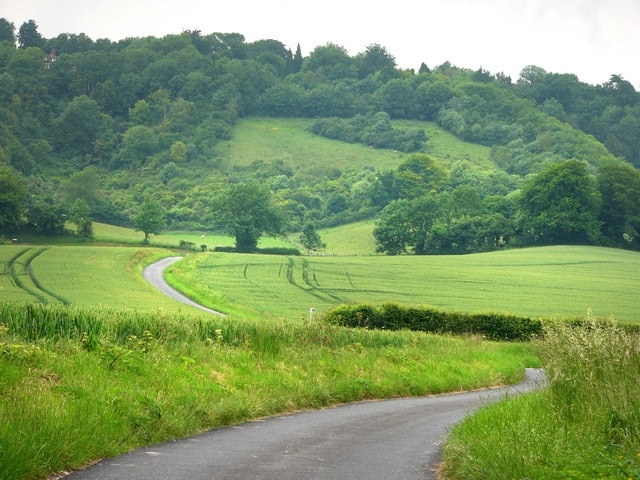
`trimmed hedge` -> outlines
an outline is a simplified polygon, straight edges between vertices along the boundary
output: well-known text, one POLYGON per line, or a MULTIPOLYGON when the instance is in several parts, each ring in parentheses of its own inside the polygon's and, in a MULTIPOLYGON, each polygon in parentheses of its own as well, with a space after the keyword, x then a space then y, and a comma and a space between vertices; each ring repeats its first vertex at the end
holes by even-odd
POLYGON ((353 304, 341 305, 326 312, 323 317, 324 321, 341 326, 393 330, 406 329, 440 334, 444 333, 457 334, 478 334, 492 340, 498 340, 517 341, 528 340, 543 333, 543 324, 542 320, 501 313, 467 313, 438 310, 432 307, 407 307, 389 303, 378 306, 367 304, 353 304))

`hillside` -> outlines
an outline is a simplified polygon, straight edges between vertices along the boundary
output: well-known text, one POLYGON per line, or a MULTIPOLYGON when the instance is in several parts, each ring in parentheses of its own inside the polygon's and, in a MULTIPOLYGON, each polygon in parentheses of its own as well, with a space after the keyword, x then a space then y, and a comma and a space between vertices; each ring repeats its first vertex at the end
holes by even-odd
MULTIPOLYGON (((154 198, 166 228, 213 231, 226 228, 218 207, 230 184, 260 184, 271 193, 285 232, 298 232, 309 224, 324 228, 378 218, 377 249, 389 253, 461 253, 493 249, 508 244, 586 243, 638 248, 637 167, 640 163, 640 93, 616 74, 604 85, 587 85, 574 76, 550 73, 534 66, 526 67, 517 80, 482 70, 472 71, 445 64, 416 72, 397 68, 393 57, 379 44, 351 57, 342 47, 329 43, 303 57, 276 40, 245 41, 241 34, 186 32, 161 38, 132 38, 115 42, 68 34, 26 45, 0 41, 0 183, 2 187, 0 233, 7 240, 28 232, 57 236, 72 223, 78 236, 91 236, 89 218, 114 225, 133 226, 146 198, 154 198), (518 204, 517 197, 529 178, 561 163, 579 161, 584 170, 567 173, 575 187, 588 175, 593 186, 566 215, 574 224, 549 233, 549 225, 567 225, 566 218, 540 219, 538 206, 518 204), (400 212, 409 219, 404 231, 416 232, 413 238, 390 241, 384 238, 385 225, 400 212), (418 219, 415 211, 426 212, 417 200, 437 203, 437 218, 418 219), (462 232, 481 231, 461 243, 462 232), (631 192, 620 200, 619 191, 631 192)), ((575 197, 575 191, 566 191, 565 199, 575 197)))

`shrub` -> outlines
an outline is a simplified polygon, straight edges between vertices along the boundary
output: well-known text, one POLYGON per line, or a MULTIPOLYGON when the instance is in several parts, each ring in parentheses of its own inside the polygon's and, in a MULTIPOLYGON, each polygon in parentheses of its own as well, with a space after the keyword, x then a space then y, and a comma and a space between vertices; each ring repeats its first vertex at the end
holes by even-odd
POLYGON ((351 304, 341 305, 326 312, 323 318, 326 322, 342 326, 378 329, 398 330, 405 329, 435 333, 447 333, 459 335, 466 334, 480 334, 491 340, 505 340, 509 341, 528 340, 542 333, 543 324, 541 320, 500 313, 474 313, 448 312, 430 307, 407 307, 390 303, 386 303, 379 307, 366 304, 351 304))

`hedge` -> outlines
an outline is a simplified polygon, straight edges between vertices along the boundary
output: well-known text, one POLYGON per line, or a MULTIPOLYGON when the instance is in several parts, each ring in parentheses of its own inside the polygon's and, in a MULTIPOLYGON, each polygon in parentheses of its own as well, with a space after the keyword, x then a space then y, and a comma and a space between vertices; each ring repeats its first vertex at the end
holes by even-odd
POLYGON ((492 340, 520 341, 527 340, 543 333, 543 324, 542 320, 501 313, 466 313, 440 310, 432 307, 410 307, 389 303, 378 306, 367 304, 348 304, 338 306, 326 312, 323 317, 324 321, 341 326, 393 330, 406 329, 440 334, 444 333, 457 334, 478 334, 492 340))

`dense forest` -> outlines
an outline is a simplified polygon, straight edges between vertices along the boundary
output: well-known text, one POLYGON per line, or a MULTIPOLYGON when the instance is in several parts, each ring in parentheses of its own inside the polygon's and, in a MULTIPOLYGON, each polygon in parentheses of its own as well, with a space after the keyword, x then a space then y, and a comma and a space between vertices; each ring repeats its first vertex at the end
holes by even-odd
POLYGON ((533 65, 523 69, 518 79, 480 69, 473 71, 445 63, 431 68, 423 63, 418 72, 398 68, 392 53, 375 43, 353 57, 340 45, 328 43, 303 56, 299 45, 294 53, 277 40, 246 42, 242 34, 189 31, 160 38, 92 39, 83 34, 63 33, 54 38, 43 38, 32 19, 18 27, 0 17, 0 235, 7 239, 26 231, 56 235, 73 225, 75 235, 91 236, 91 219, 119 225, 151 222, 144 236, 158 228, 205 230, 225 229, 239 238, 230 217, 248 209, 241 204, 230 210, 230 199, 239 199, 243 184, 260 195, 245 195, 271 207, 257 215, 265 225, 244 231, 250 246, 263 231, 278 234, 366 219, 377 219, 374 234, 380 253, 464 253, 512 246, 560 243, 583 243, 640 249, 640 93, 617 73, 601 86, 582 83, 575 75, 551 73, 533 65), (253 116, 313 119, 310 130, 314 135, 407 153, 407 160, 392 170, 327 168, 315 176, 300 175, 294 164, 257 162, 245 168, 226 168, 220 161, 219 143, 231 140, 233 126, 240 118, 253 116), (433 122, 462 140, 491 147, 491 169, 460 158, 446 168, 423 152, 429 141, 418 121, 433 122))

